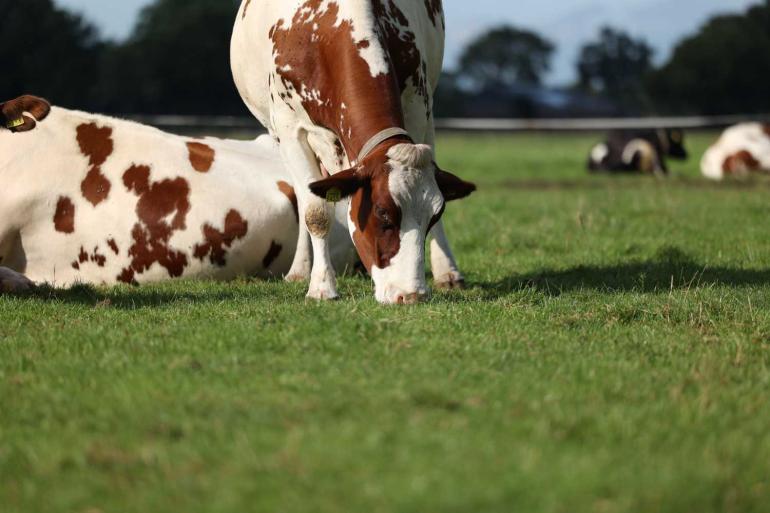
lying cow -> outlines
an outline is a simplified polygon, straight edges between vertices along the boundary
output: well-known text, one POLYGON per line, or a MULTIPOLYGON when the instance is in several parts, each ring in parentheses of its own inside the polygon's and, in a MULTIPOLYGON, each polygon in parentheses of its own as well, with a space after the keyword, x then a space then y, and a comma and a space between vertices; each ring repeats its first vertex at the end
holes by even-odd
POLYGON ((744 123, 732 127, 724 131, 719 140, 710 147, 703 156, 701 163, 702 174, 710 179, 721 180, 726 177, 745 177, 753 173, 770 173, 770 125, 757 123, 744 123))
POLYGON ((375 281, 375 298, 382 303, 415 303, 428 296, 424 267, 426 235, 431 231, 433 276, 438 287, 460 287, 463 282, 440 222, 446 202, 468 196, 476 187, 438 168, 434 160, 433 94, 440 76, 444 46, 444 19, 441 1, 389 0, 243 0, 233 31, 231 59, 235 80, 243 99, 257 118, 279 139, 283 158, 297 185, 300 215, 312 239, 312 271, 307 237, 303 233, 290 277, 310 280, 308 298, 331 299, 337 297, 335 275, 328 262, 329 203, 351 196, 349 228, 359 255, 375 281), (334 175, 323 180, 322 166, 334 175))
MULTIPOLYGON (((64 286, 80 283, 103 285, 156 282, 176 278, 206 278, 224 280, 243 275, 267 277, 287 273, 294 255, 298 233, 297 199, 274 142, 266 135, 254 141, 192 139, 168 134, 153 128, 118 119, 49 107, 44 100, 28 96, 3 104, 4 125, 10 130, 0 130, 0 261, 0 290, 26 289, 33 282, 64 286)), ((334 262, 342 268, 356 256, 345 227, 335 223, 334 262)), ((339 207, 340 217, 344 220, 344 207, 339 207)))
POLYGON ((588 166, 589 171, 594 172, 627 173, 638 173, 662 175, 668 174, 668 168, 666 162, 666 157, 682 160, 687 159, 688 155, 684 145, 684 135, 682 131, 677 129, 667 129, 663 130, 648 130, 634 131, 626 130, 612 131, 609 135, 606 142, 598 144, 591 150, 588 166))

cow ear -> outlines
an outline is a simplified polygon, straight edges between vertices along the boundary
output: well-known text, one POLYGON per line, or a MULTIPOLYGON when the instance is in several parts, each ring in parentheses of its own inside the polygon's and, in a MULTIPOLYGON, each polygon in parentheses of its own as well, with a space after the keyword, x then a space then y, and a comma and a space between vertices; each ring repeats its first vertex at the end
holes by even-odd
POLYGON ((353 168, 336 174, 324 179, 310 184, 309 188, 313 194, 328 201, 335 202, 352 195, 364 184, 364 180, 356 168, 353 168))
POLYGON ((2 112, 3 124, 6 128, 14 132, 25 132, 34 129, 36 125, 36 121, 41 121, 47 117, 50 112, 50 104, 44 99, 29 95, 25 95, 13 100, 0 104, 0 112, 2 112), (24 114, 31 113, 31 117, 24 114))
POLYGON ((464 181, 455 175, 437 168, 436 173, 436 178, 438 186, 444 197, 445 201, 453 201, 465 198, 477 190, 476 184, 464 181))

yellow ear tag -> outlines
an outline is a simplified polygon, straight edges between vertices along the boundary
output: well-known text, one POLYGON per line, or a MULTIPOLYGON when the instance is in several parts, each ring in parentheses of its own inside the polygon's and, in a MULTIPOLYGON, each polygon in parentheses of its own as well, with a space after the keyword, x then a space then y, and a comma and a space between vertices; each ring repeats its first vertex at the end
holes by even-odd
POLYGON ((327 202, 333 203, 337 203, 341 201, 342 197, 342 193, 339 189, 335 187, 328 190, 326 194, 326 198, 327 202))
POLYGON ((8 121, 6 125, 7 128, 10 129, 16 128, 25 124, 25 121, 23 117, 15 120, 8 121))

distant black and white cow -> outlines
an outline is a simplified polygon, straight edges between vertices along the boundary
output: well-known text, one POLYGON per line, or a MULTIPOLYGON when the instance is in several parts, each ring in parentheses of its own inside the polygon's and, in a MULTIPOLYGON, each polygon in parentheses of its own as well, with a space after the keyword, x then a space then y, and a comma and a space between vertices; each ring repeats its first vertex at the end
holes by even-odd
POLYGON ((594 172, 627 173, 640 173, 662 175, 668 174, 666 157, 682 160, 687 159, 688 155, 684 145, 684 133, 678 129, 662 129, 660 130, 641 130, 637 131, 625 130, 612 131, 605 142, 595 145, 591 151, 588 166, 589 171, 594 172))
POLYGON ((719 140, 710 147, 703 156, 701 163, 701 168, 703 175, 710 179, 721 180, 727 177, 745 177, 754 173, 770 173, 770 125, 757 123, 744 123, 732 127, 724 131, 719 140))
MULTIPOLYGON (((24 290, 34 282, 66 287, 78 283, 101 285, 149 283, 183 277, 224 280, 243 275, 267 277, 287 273, 295 253, 298 231, 298 212, 295 192, 273 139, 265 135, 254 141, 185 138, 132 122, 53 107, 42 99, 26 96, 0 105, 2 114, 0 138, 0 291, 24 290)), ((332 263, 339 269, 355 263, 355 251, 345 225, 347 205, 341 204, 332 231, 332 263)))

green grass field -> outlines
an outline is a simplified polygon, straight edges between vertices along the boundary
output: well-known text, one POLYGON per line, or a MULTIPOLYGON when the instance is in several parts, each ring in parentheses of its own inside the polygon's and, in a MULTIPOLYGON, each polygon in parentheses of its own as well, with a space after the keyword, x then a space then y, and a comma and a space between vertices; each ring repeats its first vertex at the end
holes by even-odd
POLYGON ((438 293, 428 305, 389 309, 374 304, 369 281, 358 277, 341 279, 342 301, 326 304, 305 303, 303 286, 245 280, 232 284, 185 283, 144 288, 88 289, 0 298, 0 513, 297 512, 758 512, 770 509, 770 190, 767 182, 710 185, 697 178, 698 157, 715 134, 691 137, 692 161, 676 167, 672 179, 590 177, 582 170, 593 136, 443 136, 439 143, 442 165, 479 184, 479 194, 448 209, 446 224, 471 287, 462 293, 438 293))

